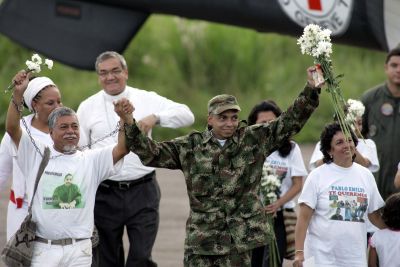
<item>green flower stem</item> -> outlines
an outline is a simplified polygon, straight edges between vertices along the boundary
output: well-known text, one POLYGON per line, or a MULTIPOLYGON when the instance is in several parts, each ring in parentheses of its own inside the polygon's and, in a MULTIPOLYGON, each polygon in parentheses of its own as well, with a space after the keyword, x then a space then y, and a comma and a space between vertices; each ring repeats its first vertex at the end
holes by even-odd
MULTIPOLYGON (((15 85, 14 81, 12 81, 12 83, 6 88, 5 93, 14 89, 15 85)), ((26 74, 28 74, 28 73, 33 71, 33 70, 26 68, 28 69, 25 69, 26 74)))
MULTIPOLYGON (((272 267, 278 267, 278 266, 280 262, 279 252, 277 242, 274 234, 269 240, 269 245, 268 243, 269 249, 269 266, 272 267)), ((267 221, 269 225, 271 228, 269 229, 274 229, 274 220, 273 215, 269 214, 267 214, 267 221)), ((273 233, 274 233, 274 231, 270 231, 273 233)))
POLYGON ((345 120, 346 116, 344 109, 346 103, 342 94, 339 86, 338 77, 334 77, 332 69, 332 65, 330 61, 329 61, 324 58, 315 59, 316 63, 320 64, 327 84, 327 92, 331 95, 331 100, 337 119, 342 130, 344 134, 347 138, 351 137, 350 131, 350 127, 347 121, 345 120))

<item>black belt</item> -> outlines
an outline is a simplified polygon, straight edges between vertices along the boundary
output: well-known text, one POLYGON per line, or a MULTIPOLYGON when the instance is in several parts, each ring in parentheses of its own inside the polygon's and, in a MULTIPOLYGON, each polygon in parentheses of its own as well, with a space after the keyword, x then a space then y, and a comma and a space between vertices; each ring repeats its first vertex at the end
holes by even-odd
POLYGON ((64 245, 69 245, 73 244, 73 241, 77 242, 89 239, 90 238, 82 238, 76 239, 70 238, 55 240, 50 240, 37 236, 36 236, 34 240, 38 242, 44 243, 46 244, 57 245, 66 246, 64 245))
POLYGON ((140 184, 146 183, 152 181, 155 176, 155 171, 152 172, 140 178, 135 180, 125 181, 120 181, 106 180, 104 181, 100 184, 101 186, 109 188, 110 187, 117 188, 121 190, 127 190, 140 184))

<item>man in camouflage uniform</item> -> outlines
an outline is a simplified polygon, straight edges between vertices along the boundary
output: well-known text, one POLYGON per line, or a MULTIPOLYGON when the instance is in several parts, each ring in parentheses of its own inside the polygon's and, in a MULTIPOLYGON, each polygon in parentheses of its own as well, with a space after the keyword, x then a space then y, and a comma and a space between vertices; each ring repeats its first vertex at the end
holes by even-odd
POLYGON ((284 139, 289 138, 300 130, 319 103, 319 95, 320 89, 315 87, 311 74, 316 68, 308 68, 308 83, 292 106, 277 119, 269 124, 259 124, 248 127, 237 119, 240 108, 234 96, 228 95, 220 95, 211 99, 208 104, 208 130, 201 132, 194 132, 188 135, 165 142, 157 142, 148 138, 140 132, 136 122, 125 124, 125 131, 127 139, 127 147, 140 157, 144 165, 165 168, 182 170, 185 177, 190 204, 190 213, 186 226, 186 233, 184 263, 185 267, 220 266, 234 266, 243 267, 250 266, 251 250, 256 247, 265 245, 268 239, 274 237, 273 229, 268 225, 262 203, 259 198, 259 189, 263 163, 266 157, 280 146, 284 139))

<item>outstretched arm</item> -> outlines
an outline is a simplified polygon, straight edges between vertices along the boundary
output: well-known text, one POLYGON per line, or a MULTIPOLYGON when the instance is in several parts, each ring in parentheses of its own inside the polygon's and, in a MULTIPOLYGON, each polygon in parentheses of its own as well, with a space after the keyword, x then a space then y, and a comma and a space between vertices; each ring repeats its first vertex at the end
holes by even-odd
POLYGON ((133 114, 134 108, 130 101, 126 98, 122 98, 114 103, 114 109, 120 118, 120 130, 118 136, 118 141, 112 152, 113 158, 113 164, 115 164, 122 158, 130 152, 127 148, 126 143, 126 139, 124 131, 124 125, 125 123, 130 125, 134 123, 133 114))
POLYGON ((22 135, 22 131, 20 125, 20 114, 22 110, 23 104, 23 94, 27 87, 29 82, 29 75, 25 71, 21 71, 14 76, 13 81, 15 85, 12 97, 8 109, 6 120, 6 130, 17 147, 18 148, 20 140, 22 135))

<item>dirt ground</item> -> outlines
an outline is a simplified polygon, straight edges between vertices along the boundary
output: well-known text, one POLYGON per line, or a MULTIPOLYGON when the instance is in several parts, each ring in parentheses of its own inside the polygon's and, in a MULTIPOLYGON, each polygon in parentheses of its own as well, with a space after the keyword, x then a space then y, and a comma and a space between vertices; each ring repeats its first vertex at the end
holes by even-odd
MULTIPOLYGON (((157 262, 159 267, 179 267, 183 265, 183 248, 185 233, 185 225, 189 212, 188 199, 184 180, 182 172, 163 169, 157 169, 157 175, 158 181, 160 185, 162 193, 160 211, 160 225, 158 234, 153 251, 153 259, 157 262)), ((6 235, 6 213, 8 202, 9 190, 2 190, 0 193, 0 248, 2 249, 5 243, 6 235)), ((308 164, 314 145, 302 145, 301 148, 306 165, 308 164)), ((124 242, 126 249, 129 244, 125 234, 124 242)), ((290 262, 285 261, 284 267, 292 266, 290 262)), ((0 267, 6 266, 0 260, 0 267)))

